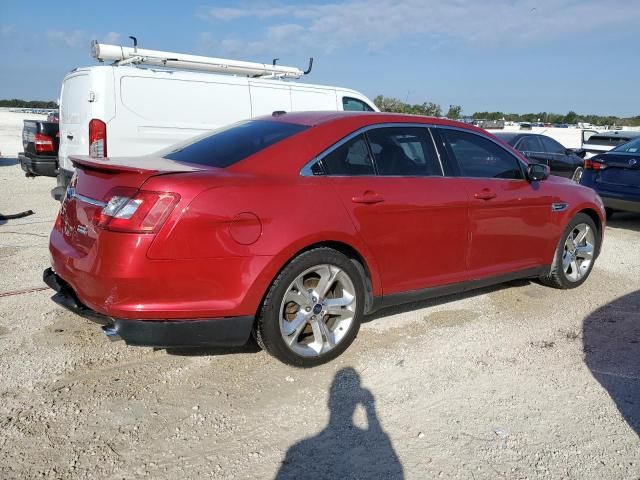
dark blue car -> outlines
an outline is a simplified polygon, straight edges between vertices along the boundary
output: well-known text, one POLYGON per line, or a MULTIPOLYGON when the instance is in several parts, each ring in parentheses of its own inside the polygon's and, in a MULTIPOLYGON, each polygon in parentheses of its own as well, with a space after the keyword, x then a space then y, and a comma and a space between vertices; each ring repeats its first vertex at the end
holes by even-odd
POLYGON ((584 170, 580 183, 593 189, 600 195, 606 208, 608 219, 614 211, 640 212, 640 137, 617 147, 605 153, 594 156, 584 161, 584 170))

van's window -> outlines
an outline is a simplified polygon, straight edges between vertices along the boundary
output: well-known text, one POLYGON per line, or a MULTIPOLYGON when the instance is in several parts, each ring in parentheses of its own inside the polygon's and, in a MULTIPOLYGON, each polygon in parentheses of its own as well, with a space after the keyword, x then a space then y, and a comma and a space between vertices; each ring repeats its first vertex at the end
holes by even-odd
POLYGON ((159 153, 160 156, 173 160, 222 168, 232 165, 256 153, 261 150, 304 130, 310 127, 303 125, 263 120, 259 121, 248 121, 240 123, 191 139, 187 142, 170 148, 159 153))
POLYGON ((373 111, 373 109, 363 101, 354 98, 348 97, 343 97, 342 101, 343 103, 343 111, 373 111))
POLYGON ((457 162, 463 177, 513 179, 524 179, 523 173, 519 160, 495 143, 479 135, 473 133, 450 129, 442 129, 443 136, 450 152, 457 162))
POLYGON ((361 134, 341 145, 325 156, 322 160, 325 169, 328 175, 343 175, 347 176, 370 175, 374 175, 374 169, 365 136, 361 134))

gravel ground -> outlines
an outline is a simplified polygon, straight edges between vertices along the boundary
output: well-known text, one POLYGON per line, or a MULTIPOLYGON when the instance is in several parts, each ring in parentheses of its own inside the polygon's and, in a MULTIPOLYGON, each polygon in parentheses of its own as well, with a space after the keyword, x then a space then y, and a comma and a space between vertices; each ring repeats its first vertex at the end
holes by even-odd
MULTIPOLYGON (((0 478, 238 478, 407 478, 522 479, 527 478, 640 479, 640 216, 620 215, 607 229, 604 250, 589 280, 576 291, 558 291, 527 281, 384 311, 368 319, 354 345, 337 361, 311 370, 296 370, 281 364, 253 346, 225 351, 171 351, 132 347, 109 342, 96 326, 54 305, 47 290, 0 297, 0 478)), ((13 158, 0 158, 0 214, 33 209, 36 215, 0 223, 0 293, 42 287, 41 272, 48 265, 47 236, 58 208, 49 196, 54 179, 26 179, 13 158)))

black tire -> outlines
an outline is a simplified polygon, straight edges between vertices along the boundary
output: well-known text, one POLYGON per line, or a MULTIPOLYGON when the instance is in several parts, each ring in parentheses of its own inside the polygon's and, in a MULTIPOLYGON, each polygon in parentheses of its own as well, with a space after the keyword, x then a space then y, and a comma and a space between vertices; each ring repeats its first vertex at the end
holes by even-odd
POLYGON ((613 209, 607 207, 606 209, 605 207, 606 219, 609 220, 610 220, 615 212, 613 209))
POLYGON ((254 327, 253 334, 260 347, 279 360, 287 364, 297 367, 306 368, 316 366, 333 360, 345 351, 355 339, 359 331, 365 300, 365 293, 364 280, 353 260, 338 251, 324 247, 319 247, 305 252, 293 259, 279 274, 271 285, 259 313, 254 327), (348 332, 344 336, 331 350, 316 356, 303 356, 290 349, 286 344, 280 332, 280 308, 283 298, 292 282, 300 275, 308 269, 321 264, 335 265, 344 271, 354 285, 356 302, 355 313, 348 332))
POLYGON ((596 254, 599 250, 600 234, 594 222, 591 217, 583 213, 578 213, 566 227, 558 243, 549 274, 545 276, 540 277, 540 281, 544 284, 548 286, 560 289, 571 289, 580 286, 589 276, 595 262, 596 254), (576 281, 569 280, 562 267, 562 259, 565 251, 564 247, 568 236, 572 233, 576 226, 583 223, 588 225, 595 232, 595 239, 593 257, 588 269, 582 277, 576 281))

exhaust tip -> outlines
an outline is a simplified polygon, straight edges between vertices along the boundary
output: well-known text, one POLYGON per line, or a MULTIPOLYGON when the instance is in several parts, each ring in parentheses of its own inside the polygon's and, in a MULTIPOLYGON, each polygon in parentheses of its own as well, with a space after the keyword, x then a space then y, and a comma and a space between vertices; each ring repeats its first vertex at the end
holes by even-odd
POLYGON ((105 334, 109 339, 111 341, 116 341, 121 340, 121 337, 120 337, 118 332, 116 326, 112 324, 112 325, 103 326, 102 329, 105 334))

